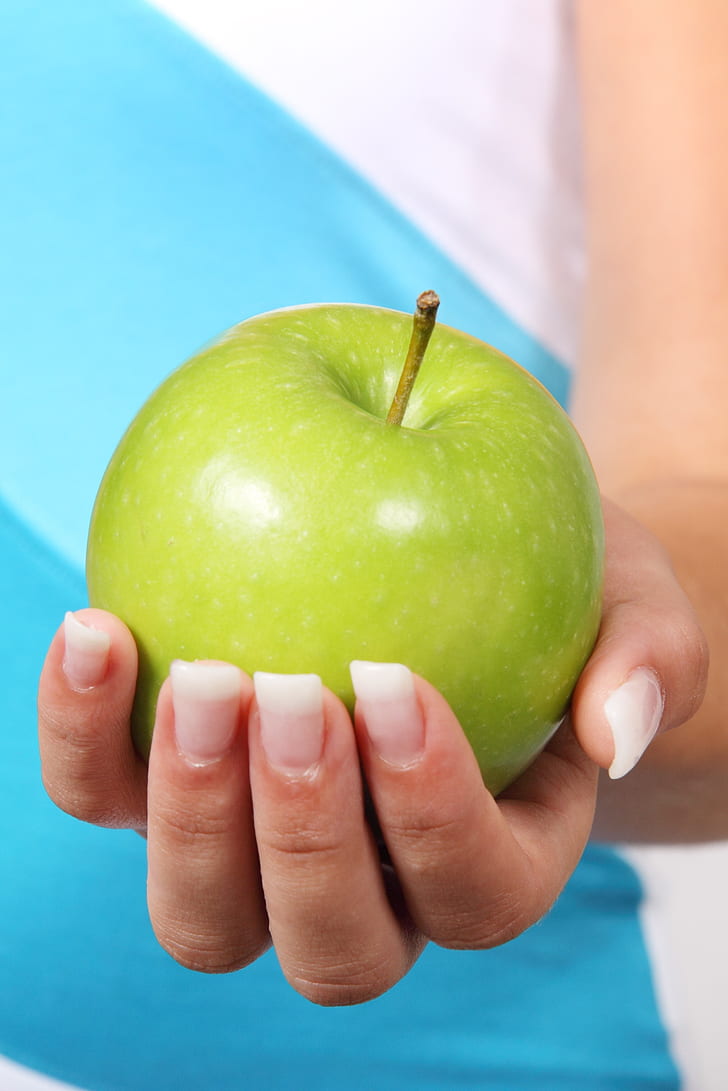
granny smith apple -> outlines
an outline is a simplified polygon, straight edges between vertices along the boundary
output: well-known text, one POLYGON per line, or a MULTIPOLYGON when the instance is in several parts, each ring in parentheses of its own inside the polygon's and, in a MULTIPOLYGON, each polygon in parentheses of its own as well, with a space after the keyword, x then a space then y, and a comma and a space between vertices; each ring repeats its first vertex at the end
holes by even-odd
POLYGON ((135 742, 144 754, 149 748, 158 691, 173 659, 220 658, 252 671, 315 672, 352 708, 353 700, 348 665, 352 659, 402 662, 437 686, 450 703, 472 743, 488 787, 496 793, 513 780, 542 748, 566 713, 570 694, 595 641, 601 613, 603 530, 599 492, 583 445, 564 411, 534 378, 491 346, 444 325, 435 328, 400 424, 389 414, 411 340, 412 316, 376 307, 338 304, 305 306, 259 315, 231 329, 172 374, 147 401, 121 441, 100 486, 90 529, 87 568, 90 601, 123 617, 139 644, 140 670, 133 719, 135 742))

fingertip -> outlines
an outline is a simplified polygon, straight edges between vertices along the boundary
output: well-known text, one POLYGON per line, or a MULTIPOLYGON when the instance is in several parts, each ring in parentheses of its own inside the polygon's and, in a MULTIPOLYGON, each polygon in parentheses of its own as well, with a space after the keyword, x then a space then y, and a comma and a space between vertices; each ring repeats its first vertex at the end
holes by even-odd
POLYGON ((232 664, 214 661, 188 661, 176 660, 171 665, 169 679, 173 706, 176 742, 180 752, 192 765, 202 765, 219 760, 229 750, 239 725, 243 690, 242 672, 232 664))
POLYGON ((425 729, 423 713, 417 696, 415 680, 409 669, 401 664, 360 661, 353 661, 349 666, 357 702, 357 712, 366 732, 368 740, 376 754, 390 766, 405 769, 418 762, 423 755, 425 744, 425 729))
POLYGON ((129 701, 135 688, 138 659, 136 644, 130 631, 118 617, 102 610, 91 608, 83 608, 73 611, 67 611, 50 644, 39 680, 39 700, 41 711, 48 705, 55 707, 66 706, 75 708, 81 703, 94 701, 102 696, 113 704, 120 700, 125 703, 129 701))
POLYGON ((54 661, 55 644, 59 642, 60 648, 56 665, 60 667, 64 680, 72 690, 79 692, 95 688, 108 681, 121 682, 124 686, 135 683, 138 659, 136 643, 128 627, 118 616, 97 608, 85 607, 72 611, 67 611, 51 649, 50 659, 54 661))
POLYGON ((102 682, 107 670, 111 643, 111 637, 109 633, 86 622, 69 610, 65 615, 63 623, 64 649, 62 668, 68 682, 72 689, 83 691, 94 687, 102 682))
POLYGON ((357 679, 356 729, 367 782, 376 809, 382 815, 402 812, 414 816, 456 813, 481 805, 486 798, 493 804, 493 799, 486 790, 481 770, 473 747, 446 698, 435 686, 420 676, 397 664, 376 664, 362 684, 361 674, 357 679))
POLYGON ((319 676, 313 673, 299 674, 264 672, 254 673, 254 681, 261 747, 269 766, 285 777, 296 778, 313 775, 321 762, 326 742, 325 721, 326 692, 319 676))
POLYGON ((575 692, 572 704, 572 721, 575 735, 586 754, 607 773, 611 779, 620 779, 628 774, 638 763, 655 737, 664 726, 665 690, 658 673, 651 666, 624 667, 616 676, 607 676, 605 672, 585 672, 575 692))
POLYGON ((402 664, 355 660, 348 665, 356 698, 361 701, 381 701, 408 698, 414 694, 414 679, 410 670, 402 664))
POLYGON ((634 670, 627 679, 609 694, 604 703, 604 714, 613 740, 613 758, 607 770, 611 779, 619 779, 631 771, 640 759, 659 730, 663 717, 665 700, 663 688, 655 672, 648 668, 641 667, 634 670))

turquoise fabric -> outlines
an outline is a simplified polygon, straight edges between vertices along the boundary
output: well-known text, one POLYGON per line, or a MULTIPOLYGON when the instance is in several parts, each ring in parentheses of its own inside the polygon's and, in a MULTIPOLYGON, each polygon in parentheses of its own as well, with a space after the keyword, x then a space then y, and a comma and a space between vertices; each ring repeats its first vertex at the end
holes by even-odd
POLYGON ((87 516, 105 463, 130 416, 163 376, 211 336, 237 320, 272 307, 325 299, 375 303, 408 309, 421 288, 436 287, 443 298, 442 319, 498 344, 565 398, 567 372, 349 168, 241 78, 138 0, 4 0, 0 6, 4 163, 0 176, 3 242, 0 251, 2 426, 0 430, 0 649, 7 674, 0 698, 5 751, 0 776, 0 1052, 92 1091, 230 1091, 245 1087, 358 1089, 487 1087, 497 1089, 676 1088, 678 1081, 658 1014, 637 913, 641 893, 634 873, 611 851, 591 848, 553 913, 517 941, 489 953, 451 953, 430 948, 406 980, 380 1000, 354 1009, 318 1010, 295 995, 283 981, 272 954, 240 974, 211 979, 180 969, 155 945, 145 913, 143 841, 130 833, 93 830, 58 812, 41 791, 34 727, 34 692, 45 648, 65 609, 84 603, 82 564, 87 516))

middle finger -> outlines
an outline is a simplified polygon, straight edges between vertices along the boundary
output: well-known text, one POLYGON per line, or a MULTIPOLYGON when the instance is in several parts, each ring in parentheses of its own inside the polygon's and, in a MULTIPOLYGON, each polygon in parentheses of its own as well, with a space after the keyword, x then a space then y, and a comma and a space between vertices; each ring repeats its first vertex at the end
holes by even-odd
POLYGON ((259 674, 255 676, 256 699, 250 718, 251 779, 257 841, 271 933, 283 971, 295 989, 318 1004, 349 1004, 369 1000, 385 991, 407 972, 422 946, 412 930, 402 927, 389 900, 374 839, 366 821, 359 761, 352 723, 344 706, 325 689, 316 675, 281 675, 259 674))

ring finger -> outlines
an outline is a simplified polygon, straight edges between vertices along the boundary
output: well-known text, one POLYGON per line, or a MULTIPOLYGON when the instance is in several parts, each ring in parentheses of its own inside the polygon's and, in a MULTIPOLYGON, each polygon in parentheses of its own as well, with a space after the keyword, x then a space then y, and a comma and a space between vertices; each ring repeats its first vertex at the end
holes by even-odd
POLYGON ((251 680, 232 665, 214 662, 177 663, 160 694, 149 765, 148 840, 148 903, 153 927, 162 946, 178 961, 189 968, 209 972, 225 972, 240 968, 257 958, 269 944, 266 913, 261 890, 252 819, 248 772, 246 720, 252 694, 251 680))

